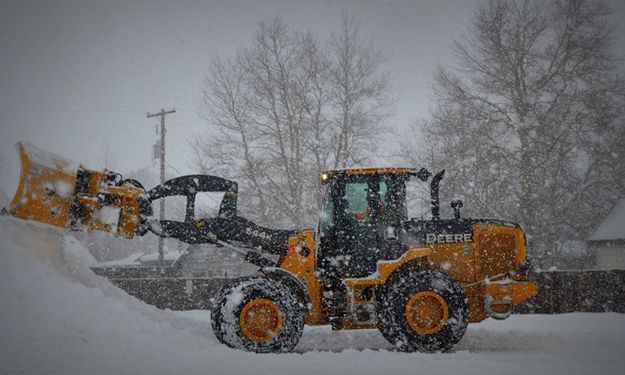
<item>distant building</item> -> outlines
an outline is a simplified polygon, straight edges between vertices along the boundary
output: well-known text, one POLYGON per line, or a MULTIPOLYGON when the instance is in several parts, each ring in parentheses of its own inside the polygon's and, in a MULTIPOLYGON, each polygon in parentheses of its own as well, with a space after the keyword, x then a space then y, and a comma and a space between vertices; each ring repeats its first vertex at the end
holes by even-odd
POLYGON ((621 198, 612 208, 598 226, 592 235, 589 239, 589 245, 591 250, 596 256, 596 267, 600 269, 625 269, 625 198, 621 198))

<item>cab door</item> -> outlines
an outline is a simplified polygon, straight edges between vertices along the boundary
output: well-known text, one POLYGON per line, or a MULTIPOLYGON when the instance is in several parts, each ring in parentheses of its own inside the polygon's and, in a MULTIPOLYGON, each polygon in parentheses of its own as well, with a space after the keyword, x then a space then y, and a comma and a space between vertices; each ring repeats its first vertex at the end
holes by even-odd
POLYGON ((401 226, 401 219, 405 214, 405 205, 398 204, 397 194, 403 190, 392 180, 393 175, 368 174, 368 175, 337 176, 328 186, 319 230, 320 236, 320 250, 318 256, 318 269, 327 276, 344 277, 365 277, 375 272, 377 260, 394 259, 397 251, 391 251, 399 245, 399 239, 395 237, 394 228, 401 226))

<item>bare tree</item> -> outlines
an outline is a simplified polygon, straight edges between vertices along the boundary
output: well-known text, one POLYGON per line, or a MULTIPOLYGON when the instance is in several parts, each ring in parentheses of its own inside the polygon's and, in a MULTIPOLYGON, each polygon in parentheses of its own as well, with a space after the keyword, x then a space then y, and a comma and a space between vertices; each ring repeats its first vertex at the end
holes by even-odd
POLYGON ((451 169, 451 183, 445 186, 453 195, 466 195, 474 213, 512 218, 520 222, 528 232, 530 251, 547 262, 554 262, 561 247, 568 238, 584 238, 617 190, 623 191, 625 156, 622 151, 624 131, 623 114, 624 82, 617 74, 617 62, 611 46, 612 30, 607 22, 610 11, 602 2, 591 0, 561 0, 549 2, 534 0, 492 0, 481 5, 475 14, 473 28, 468 37, 455 43, 455 52, 460 65, 455 69, 439 68, 435 76, 439 103, 433 118, 421 126, 434 164, 451 169), (607 165, 613 166, 617 174, 609 171, 607 165))
MULTIPOLYGON (((343 41, 338 37, 334 38, 330 48, 325 48, 310 33, 290 32, 279 18, 261 22, 251 47, 241 49, 233 60, 215 60, 204 85, 202 115, 209 125, 205 134, 193 142, 197 165, 202 171, 227 177, 240 182, 242 208, 247 210, 246 214, 264 223, 299 227, 312 224, 320 205, 318 177, 321 170, 337 166, 347 166, 363 158, 376 145, 372 133, 383 106, 382 96, 387 85, 382 78, 377 77, 381 59, 367 56, 356 30, 343 28, 349 39, 343 41), (351 49, 342 61, 338 54, 341 46, 351 49), (376 108, 362 109, 375 99, 378 103, 376 108)), ((345 27, 356 27, 351 20, 345 27)))
POLYGON ((337 136, 333 149, 334 168, 361 163, 369 158, 375 151, 375 143, 370 142, 372 135, 385 133, 384 121, 388 115, 391 102, 388 95, 390 83, 387 72, 379 72, 379 67, 386 61, 383 53, 374 46, 372 41, 363 39, 360 35, 359 24, 353 16, 343 12, 340 30, 332 34, 330 46, 333 62, 330 71, 331 100, 334 107, 333 116, 331 122, 337 136))

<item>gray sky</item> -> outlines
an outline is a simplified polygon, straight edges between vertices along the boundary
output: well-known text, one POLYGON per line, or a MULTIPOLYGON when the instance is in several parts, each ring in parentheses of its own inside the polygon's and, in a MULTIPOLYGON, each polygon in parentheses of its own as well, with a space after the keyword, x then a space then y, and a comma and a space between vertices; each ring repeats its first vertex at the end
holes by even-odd
MULTIPOLYGON (((5 158, 10 174, 2 187, 9 195, 13 195, 19 172, 19 162, 13 145, 20 140, 28 141, 40 147, 96 168, 102 168, 107 148, 113 167, 120 172, 141 168, 151 164, 150 151, 155 139, 155 119, 146 119, 146 113, 175 107, 178 112, 168 117, 168 161, 182 173, 193 173, 192 156, 186 141, 200 132, 204 125, 198 116, 202 81, 211 60, 217 56, 230 58, 239 47, 248 45, 259 21, 279 15, 292 28, 311 31, 324 39, 329 29, 338 27, 341 11, 351 11, 361 23, 363 35, 370 38, 391 57, 385 68, 393 74, 393 94, 398 100, 393 123, 401 127, 427 116, 431 98, 431 75, 437 62, 448 63, 452 56, 450 48, 453 38, 462 35, 470 23, 476 1, 417 0, 411 1, 287 1, 170 1, 124 0, 90 1, 68 0, 51 1, 3 0, 0 6, 0 157, 5 158)), ((625 20, 625 4, 615 1, 615 20, 625 20)))

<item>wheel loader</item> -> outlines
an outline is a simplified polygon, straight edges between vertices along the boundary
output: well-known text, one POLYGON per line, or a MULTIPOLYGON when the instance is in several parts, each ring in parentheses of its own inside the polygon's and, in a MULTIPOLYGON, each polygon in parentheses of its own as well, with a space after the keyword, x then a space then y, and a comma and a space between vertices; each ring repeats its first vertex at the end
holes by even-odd
POLYGON ((20 184, 7 212, 20 218, 42 222, 70 230, 98 230, 129 238, 149 232, 193 244, 213 243, 239 253, 248 261, 260 267, 257 274, 234 279, 222 288, 213 302, 212 327, 217 339, 228 346, 260 353, 293 351, 306 325, 329 325, 334 329, 378 329, 387 340, 403 351, 437 352, 451 350, 462 338, 468 325, 489 318, 506 319, 515 306, 537 294, 537 284, 531 280, 530 265, 526 257, 525 235, 519 225, 509 221, 460 217, 461 200, 451 201, 454 217, 440 218, 439 185, 445 170, 433 175, 425 169, 401 168, 340 169, 321 172, 320 178, 325 190, 324 206, 317 230, 290 231, 265 228, 237 215, 238 183, 214 176, 196 175, 177 177, 148 191, 138 182, 109 171, 92 171, 28 144, 18 143, 22 167, 20 184), (412 179, 430 183, 431 217, 427 219, 408 218, 405 185, 412 179), (156 220, 152 212, 151 203, 168 196, 186 196, 185 221, 156 220), (224 192, 217 217, 196 217, 195 200, 198 192, 224 192), (277 255, 272 261, 265 253, 277 255))

